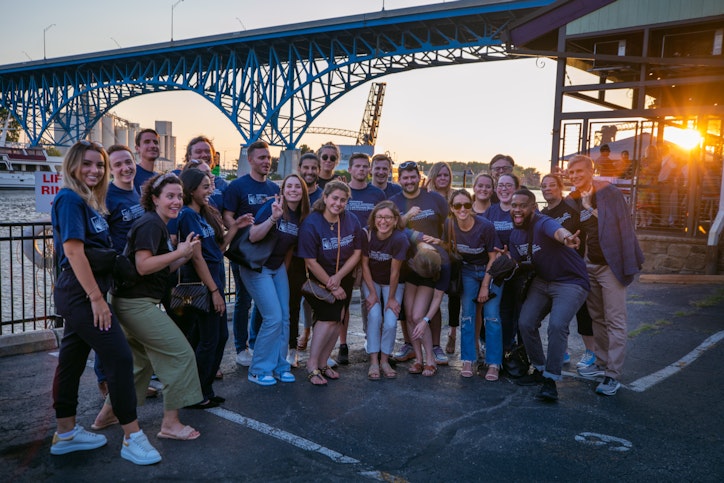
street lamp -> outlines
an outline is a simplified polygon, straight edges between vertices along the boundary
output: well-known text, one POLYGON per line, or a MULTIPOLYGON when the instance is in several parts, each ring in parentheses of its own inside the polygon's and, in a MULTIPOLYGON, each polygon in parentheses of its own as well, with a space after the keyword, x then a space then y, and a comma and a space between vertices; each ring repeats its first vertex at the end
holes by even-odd
POLYGON ((44 28, 43 33, 43 47, 44 59, 46 59, 46 32, 53 27, 57 25, 54 23, 51 24, 44 28))
POLYGON ((22 53, 31 61, 33 60, 25 50, 23 50, 22 53))
POLYGON ((238 17, 235 17, 237 21, 238 21, 242 28, 242 30, 246 30, 246 28, 244 24, 241 19, 237 16, 238 17))
POLYGON ((174 9, 184 0, 178 0, 172 5, 171 10, 171 42, 173 41, 174 25, 174 9))
POLYGON ((119 43, 114 37, 110 37, 110 39, 119 47, 117 48, 122 48, 122 47, 119 43))

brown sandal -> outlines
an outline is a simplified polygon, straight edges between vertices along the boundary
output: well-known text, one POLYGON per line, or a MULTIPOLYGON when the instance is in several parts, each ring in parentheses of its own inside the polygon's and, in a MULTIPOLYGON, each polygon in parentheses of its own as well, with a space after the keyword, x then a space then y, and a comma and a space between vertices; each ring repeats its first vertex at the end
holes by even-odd
POLYGON ((312 385, 319 386, 326 386, 327 382, 325 378, 323 377, 322 373, 319 369, 315 369, 314 371, 308 373, 307 378, 310 382, 312 385), (323 381, 322 383, 316 382, 313 381, 314 378, 319 378, 319 380, 323 381))
POLYGON ((368 379, 371 380, 375 381, 380 380, 380 366, 377 364, 371 364, 368 371, 368 379))
POLYGON ((435 365, 425 365, 422 374, 423 376, 430 377, 434 376, 437 372, 437 366, 435 365))
POLYGON ((321 373, 324 377, 328 379, 335 380, 339 379, 339 373, 338 373, 328 366, 325 366, 320 369, 319 369, 321 373))
POLYGON ((422 374, 423 370, 423 364, 419 362, 415 362, 409 367, 408 372, 411 374, 422 374))
POLYGON ((380 364, 380 367, 385 378, 387 378, 392 379, 397 377, 397 372, 393 369, 392 368, 389 363, 385 362, 384 362, 380 364))

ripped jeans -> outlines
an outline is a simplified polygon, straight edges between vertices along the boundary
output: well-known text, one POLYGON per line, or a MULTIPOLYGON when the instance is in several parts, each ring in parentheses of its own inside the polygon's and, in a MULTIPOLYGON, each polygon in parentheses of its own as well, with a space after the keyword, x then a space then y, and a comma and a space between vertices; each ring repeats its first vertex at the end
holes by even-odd
MULTIPOLYGON (((461 361, 473 361, 477 360, 476 349, 476 336, 475 323, 477 308, 476 300, 485 274, 484 267, 477 267, 472 265, 464 264, 462 274, 463 288, 462 301, 461 334, 461 361)), ((485 363, 501 366, 503 354, 502 331, 500 316, 500 302, 503 288, 491 283, 489 294, 495 294, 494 298, 488 300, 483 306, 483 315, 485 327, 486 354, 485 363)))

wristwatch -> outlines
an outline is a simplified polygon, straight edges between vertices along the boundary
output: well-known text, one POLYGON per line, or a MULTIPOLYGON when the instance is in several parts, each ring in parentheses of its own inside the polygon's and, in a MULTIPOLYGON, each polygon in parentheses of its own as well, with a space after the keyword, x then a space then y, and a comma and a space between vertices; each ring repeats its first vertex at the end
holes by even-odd
POLYGON ((431 321, 430 318, 429 318, 425 316, 422 320, 426 322, 428 324, 430 324, 431 321))

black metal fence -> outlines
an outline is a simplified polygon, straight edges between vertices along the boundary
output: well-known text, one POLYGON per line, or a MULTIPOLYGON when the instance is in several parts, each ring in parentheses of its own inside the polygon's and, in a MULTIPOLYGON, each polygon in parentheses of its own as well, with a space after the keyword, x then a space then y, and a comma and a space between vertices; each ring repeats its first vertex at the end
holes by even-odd
MULTIPOLYGON (((10 223, 0 222, 0 300, 1 312, 0 323, 1 335, 24 332, 61 326, 63 321, 56 315, 53 298, 53 292, 56 276, 52 230, 50 223, 43 222, 10 223)), ((228 302, 232 300, 235 292, 235 285, 227 262, 227 278, 225 298, 228 302)))

